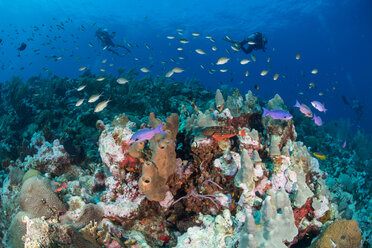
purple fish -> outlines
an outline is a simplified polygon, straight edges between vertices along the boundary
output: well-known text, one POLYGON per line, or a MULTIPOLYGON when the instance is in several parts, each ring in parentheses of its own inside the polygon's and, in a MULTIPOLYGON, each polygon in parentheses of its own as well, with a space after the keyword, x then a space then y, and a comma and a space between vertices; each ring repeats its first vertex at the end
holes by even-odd
POLYGON ((144 128, 139 130, 135 133, 132 136, 130 141, 133 142, 149 140, 157 133, 167 133, 163 131, 162 132, 161 127, 164 125, 162 124, 157 127, 158 128, 153 129, 149 128, 144 128))
POLYGON ((314 116, 312 120, 314 120, 314 123, 319 126, 322 126, 323 124, 323 122, 320 116, 316 116, 314 112, 314 116))
POLYGON ((345 140, 342 145, 342 148, 345 148, 347 144, 347 141, 345 140))
POLYGON ((267 109, 263 107, 264 112, 262 116, 263 117, 267 116, 268 115, 272 117, 273 119, 286 120, 292 119, 292 115, 288 112, 280 109, 267 110, 267 109))
POLYGON ((308 106, 304 104, 300 104, 297 99, 296 101, 296 105, 295 103, 294 107, 298 107, 300 111, 301 112, 307 117, 312 117, 313 115, 312 111, 311 110, 308 106))
POLYGON ((322 112, 326 112, 327 110, 324 106, 324 104, 323 104, 318 101, 312 101, 311 103, 313 107, 317 109, 318 111, 322 112))

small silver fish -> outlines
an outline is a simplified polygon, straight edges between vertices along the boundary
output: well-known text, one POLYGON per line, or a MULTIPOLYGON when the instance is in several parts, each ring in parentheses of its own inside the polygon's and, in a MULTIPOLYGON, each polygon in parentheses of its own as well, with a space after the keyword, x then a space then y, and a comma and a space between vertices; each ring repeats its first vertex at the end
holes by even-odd
POLYGON ((111 100, 106 100, 104 101, 103 101, 97 104, 97 105, 94 110, 94 112, 99 112, 106 108, 108 104, 110 101, 111 100))
POLYGON ((102 93, 100 94, 96 94, 91 96, 88 100, 89 103, 92 103, 97 101, 100 97, 101 95, 102 97, 102 93))

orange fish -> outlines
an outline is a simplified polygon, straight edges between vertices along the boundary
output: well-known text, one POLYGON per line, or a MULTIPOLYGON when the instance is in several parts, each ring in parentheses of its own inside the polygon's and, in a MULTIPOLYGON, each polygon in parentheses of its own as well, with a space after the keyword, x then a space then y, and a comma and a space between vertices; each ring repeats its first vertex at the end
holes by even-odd
POLYGON ((55 183, 59 186, 61 186, 53 191, 55 192, 59 192, 63 189, 68 187, 67 186, 66 182, 61 183, 63 184, 57 182, 53 182, 55 183))
POLYGON ((217 141, 222 140, 223 140, 233 137, 237 135, 245 136, 245 129, 241 129, 243 130, 239 130, 238 133, 226 134, 216 133, 211 136, 213 138, 217 141))

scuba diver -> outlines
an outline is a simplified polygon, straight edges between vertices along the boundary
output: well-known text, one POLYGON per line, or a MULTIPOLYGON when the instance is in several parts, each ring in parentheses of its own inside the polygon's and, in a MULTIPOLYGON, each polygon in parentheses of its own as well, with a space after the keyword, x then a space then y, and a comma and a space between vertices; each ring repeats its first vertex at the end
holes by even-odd
POLYGON ((122 45, 115 44, 112 40, 114 37, 115 33, 113 31, 110 35, 107 30, 108 29, 104 29, 100 28, 95 32, 95 36, 101 41, 104 50, 106 49, 111 52, 117 55, 117 56, 121 56, 118 51, 112 49, 115 48, 119 48, 117 47, 124 48, 127 52, 124 54, 121 55, 126 55, 126 54, 131 52, 129 49, 122 45))
POLYGON ((250 54, 253 50, 257 50, 261 49, 264 51, 266 50, 265 45, 266 45, 268 41, 267 40, 262 33, 258 32, 255 32, 247 37, 247 38, 240 42, 233 41, 230 37, 227 36, 223 39, 229 42, 234 44, 235 48, 239 50, 241 49, 246 54, 250 54), (244 47, 247 45, 249 47, 244 47))
POLYGON ((363 114, 363 106, 358 99, 354 97, 351 102, 351 104, 345 96, 342 96, 342 99, 344 103, 350 107, 355 112, 356 116, 356 124, 359 125, 361 121, 363 114))

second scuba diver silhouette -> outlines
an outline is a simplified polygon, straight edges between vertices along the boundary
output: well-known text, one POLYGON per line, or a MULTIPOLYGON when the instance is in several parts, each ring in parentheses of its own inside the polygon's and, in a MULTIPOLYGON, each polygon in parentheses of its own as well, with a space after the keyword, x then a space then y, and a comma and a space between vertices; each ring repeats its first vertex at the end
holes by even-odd
POLYGON ((359 100, 355 97, 350 100, 352 100, 350 104, 349 100, 345 97, 347 96, 342 96, 342 98, 343 102, 347 105, 354 111, 356 116, 355 123, 352 124, 354 124, 358 127, 360 127, 361 120, 363 116, 363 106, 359 100))
POLYGON ((115 34, 113 31, 111 34, 105 29, 99 28, 95 33, 95 35, 101 42, 104 49, 106 49, 114 54, 118 56, 123 56, 131 52, 128 48, 123 45, 115 44, 112 39, 114 38, 115 34), (122 54, 119 53, 118 49, 114 50, 114 48, 122 48, 126 50, 126 53, 122 54))
POLYGON ((233 41, 230 37, 227 36, 223 39, 229 42, 234 44, 235 49, 241 50, 246 54, 250 54, 253 50, 257 50, 261 49, 264 51, 266 50, 265 45, 266 45, 268 41, 267 40, 262 33, 258 32, 256 32, 250 35, 242 41, 240 42, 233 41))

